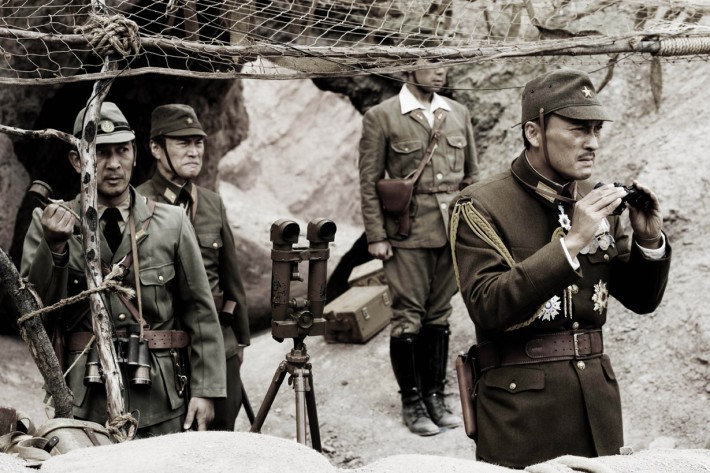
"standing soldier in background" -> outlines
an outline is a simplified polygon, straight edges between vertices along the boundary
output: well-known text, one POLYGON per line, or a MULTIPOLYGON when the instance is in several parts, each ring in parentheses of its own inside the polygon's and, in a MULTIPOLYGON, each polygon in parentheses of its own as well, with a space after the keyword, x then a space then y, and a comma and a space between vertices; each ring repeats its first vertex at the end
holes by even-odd
POLYGON ((369 253, 374 257, 383 260, 385 274, 394 297, 390 347, 390 359, 401 392, 403 421, 413 433, 426 436, 440 433, 440 427, 449 428, 460 425, 460 421, 447 407, 443 398, 448 353, 449 333, 448 319, 452 311, 450 299, 457 292, 448 240, 448 205, 459 189, 476 180, 478 175, 477 158, 469 111, 464 106, 436 93, 445 85, 447 69, 441 66, 425 68, 407 73, 407 81, 399 94, 370 109, 364 116, 359 152, 361 203, 369 253), (403 178, 414 171, 430 148, 434 153, 422 172, 409 208, 410 230, 406 236, 392 216, 383 212, 376 188, 377 182, 387 174, 390 178, 403 178))
MULTIPOLYGON (((139 421, 136 437, 144 437, 180 432, 196 423, 198 430, 205 430, 213 416, 213 400, 226 395, 222 339, 218 333, 218 322, 193 229, 184 213, 170 206, 153 202, 136 192, 129 184, 135 164, 135 136, 121 111, 112 102, 103 102, 96 128, 96 165, 97 211, 101 233, 100 250, 103 265, 108 269, 121 264, 124 268, 123 283, 135 288, 141 305, 112 292, 103 296, 113 329, 123 380, 126 412, 136 413, 139 421), (140 369, 131 369, 131 343, 126 342, 129 334, 140 333, 149 352, 140 351, 148 360, 137 354, 140 369), (187 368, 178 354, 187 350, 187 368)), ((80 211, 80 200, 78 196, 65 206, 53 202, 43 210, 36 208, 23 247, 21 273, 35 288, 45 304, 50 305, 87 289, 81 235, 73 235, 73 227, 78 223, 70 210, 80 211)), ((98 369, 90 376, 84 376, 84 366, 91 367, 90 356, 83 352, 92 340, 92 321, 88 300, 63 307, 55 322, 60 331, 54 346, 61 346, 60 359, 67 355, 67 366, 74 366, 65 378, 73 394, 74 417, 105 424, 107 416, 106 392, 98 369)), ((84 108, 75 119, 74 135, 80 138, 84 127, 84 108)), ((68 157, 77 174, 81 172, 81 156, 73 149, 68 157)))
POLYGON ((227 366, 227 398, 215 401, 215 418, 209 429, 216 430, 234 430, 235 423, 242 401, 242 385, 240 377, 240 367, 243 360, 243 349, 250 344, 250 335, 245 294, 239 271, 234 238, 226 214, 226 209, 219 194, 190 182, 202 171, 206 135, 192 107, 180 103, 157 106, 152 112, 150 150, 157 163, 157 170, 152 178, 138 187, 140 193, 156 200, 184 208, 194 227, 222 329, 227 366))

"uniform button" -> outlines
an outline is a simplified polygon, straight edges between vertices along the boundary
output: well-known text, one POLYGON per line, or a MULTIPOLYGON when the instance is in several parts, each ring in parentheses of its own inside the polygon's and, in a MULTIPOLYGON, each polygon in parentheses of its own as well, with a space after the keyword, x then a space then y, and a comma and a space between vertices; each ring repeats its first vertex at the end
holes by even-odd
POLYGON ((574 322, 572 325, 572 328, 575 329, 575 330, 579 328, 579 324, 578 322, 574 322))
POLYGON ((122 313, 117 316, 117 317, 119 321, 124 321, 126 318, 126 314, 124 313, 122 313))
POLYGON ((578 369, 583 370, 586 368, 586 365, 584 361, 578 361, 577 364, 578 369))
POLYGON ((603 258, 605 261, 609 261, 609 256, 608 254, 604 254, 603 258))
POLYGON ((576 284, 572 284, 570 287, 572 294, 577 294, 579 292, 579 288, 576 284))
POLYGON ((75 279, 73 282, 74 284, 78 284, 78 280, 75 279))
POLYGON ((184 208, 185 206, 185 204, 183 203, 181 203, 179 204, 181 208, 184 208))
POLYGON ((158 278, 161 282, 162 281, 164 280, 164 277, 161 275, 159 275, 158 278))
POLYGON ((446 210, 448 206, 447 205, 446 203, 442 203, 441 205, 440 203, 440 206, 442 210, 446 210))
POLYGON ((404 147, 404 151, 408 151, 409 148, 408 147, 404 147))
POLYGON ((509 386, 510 391, 511 390, 515 390, 517 387, 516 383, 512 382, 511 382, 509 386))
POLYGON ((437 173, 436 175, 436 179, 438 180, 442 180, 443 178, 443 174, 441 173, 437 173))
POLYGON ((211 245, 215 248, 218 248, 218 244, 219 243, 215 242, 211 245))

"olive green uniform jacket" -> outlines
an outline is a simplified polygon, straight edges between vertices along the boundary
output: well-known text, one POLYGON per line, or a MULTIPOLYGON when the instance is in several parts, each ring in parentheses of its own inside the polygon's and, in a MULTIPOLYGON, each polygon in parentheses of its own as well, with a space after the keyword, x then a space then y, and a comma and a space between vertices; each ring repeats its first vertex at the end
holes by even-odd
MULTIPOLYGON (((231 326, 222 325, 223 339, 226 352, 228 393, 227 399, 218 401, 215 405, 215 420, 210 428, 232 430, 242 402, 240 370, 240 361, 237 355, 239 345, 246 346, 250 344, 250 333, 245 290, 241 279, 233 234, 226 215, 226 209, 219 194, 200 186, 189 184, 184 191, 190 193, 192 201, 189 212, 197 237, 211 290, 214 295, 221 295, 224 301, 230 300, 236 302, 231 326)), ((138 192, 156 201, 173 205, 177 205, 182 187, 172 182, 156 170, 152 178, 139 186, 138 192)))
MULTIPOLYGON (((363 116, 363 128, 359 148, 361 206, 368 243, 389 239, 393 247, 408 248, 439 248, 448 243, 448 205, 456 193, 415 194, 410 208, 411 228, 410 236, 403 240, 393 236, 396 228, 396 223, 391 217, 383 214, 376 189, 376 182, 387 175, 391 178, 403 178, 417 168, 431 140, 432 130, 420 109, 402 116, 399 96, 394 96, 372 108, 363 116)), ((458 186, 462 181, 473 182, 478 178, 478 163, 470 116, 466 107, 452 100, 444 98, 451 108, 441 129, 437 148, 422 174, 417 186, 426 187, 443 185, 458 186)))
MULTIPOLYGON (((536 334, 601 328, 606 321, 607 295, 613 296, 629 309, 638 313, 651 313, 661 301, 668 277, 671 250, 666 241, 666 256, 659 260, 648 260, 622 228, 619 216, 608 217, 615 246, 577 257, 581 267, 575 271, 570 264, 558 239, 551 240, 553 233, 560 225, 559 201, 553 202, 521 184, 515 176, 536 188, 541 181, 559 194, 563 189, 538 175, 521 154, 513 163, 509 171, 474 184, 463 191, 454 202, 470 202, 496 232, 516 262, 512 269, 493 248, 476 236, 465 222, 460 221, 456 234, 454 257, 458 264, 461 293, 475 327, 478 342, 529 338, 536 334), (556 295, 561 306, 540 313, 530 325, 511 331, 505 329, 532 319, 539 307, 556 295), (564 311, 563 294, 566 287, 571 295, 571 310, 564 311)), ((493 368, 485 372, 478 384, 476 409, 478 425, 477 457, 487 461, 518 468, 567 454, 586 456, 618 454, 623 442, 621 408, 618 385, 609 358, 605 355, 581 362, 570 360, 493 368)), ((593 188, 593 182, 578 182, 578 192, 584 196, 593 188)), ((571 219, 572 207, 565 203, 565 212, 571 219)))
MULTIPOLYGON (((183 210, 163 204, 156 204, 151 218, 146 198, 132 191, 133 203, 132 210, 138 230, 149 216, 150 224, 145 232, 137 230, 137 242, 143 315, 151 330, 186 330, 192 339, 189 352, 190 390, 192 397, 221 398, 226 394, 224 349, 217 316, 193 228, 183 210)), ((76 235, 69 239, 67 264, 56 266, 43 234, 40 209, 36 209, 24 243, 21 269, 23 277, 33 284, 46 306, 86 289, 81 238, 76 235)), ((186 413, 186 400, 177 393, 173 363, 168 349, 151 351, 151 386, 147 389, 128 389, 124 398, 127 411, 139 411, 140 418, 139 429, 173 419, 186 413)), ((74 395, 74 416, 103 424, 107 416, 105 388, 100 386, 86 388, 83 383, 85 354, 67 376, 67 382, 74 395)), ((87 300, 62 309, 60 322, 65 332, 91 332, 91 318, 87 300)), ((106 297, 112 324, 118 331, 135 322, 125 306, 113 292, 106 297)), ((103 260, 115 265, 131 251, 130 233, 127 225, 121 243, 113 256, 105 240, 101 239, 100 250, 103 260)), ((124 284, 134 286, 134 263, 124 278, 124 284)), ((77 359, 79 352, 69 353, 67 361, 69 367, 77 359)), ((80 209, 78 198, 69 204, 76 210, 80 209)), ((125 386, 131 385, 123 372, 125 386)))

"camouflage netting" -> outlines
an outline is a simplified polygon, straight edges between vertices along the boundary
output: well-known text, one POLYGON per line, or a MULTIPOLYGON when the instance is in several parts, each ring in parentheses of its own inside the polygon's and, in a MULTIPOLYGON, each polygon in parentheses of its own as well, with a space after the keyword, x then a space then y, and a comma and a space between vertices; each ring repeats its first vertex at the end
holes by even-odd
POLYGON ((21 84, 52 83, 154 73, 210 78, 294 78, 361 75, 367 73, 385 74, 403 70, 422 58, 450 64, 525 58, 541 61, 563 55, 603 64, 622 55, 646 62, 652 57, 706 59, 710 51, 709 3, 653 0, 544 0, 476 1, 452 0, 199 0, 127 1, 52 0, 37 8, 27 0, 0 0, 0 83, 21 84), (119 60, 117 71, 101 70, 106 57, 119 60))

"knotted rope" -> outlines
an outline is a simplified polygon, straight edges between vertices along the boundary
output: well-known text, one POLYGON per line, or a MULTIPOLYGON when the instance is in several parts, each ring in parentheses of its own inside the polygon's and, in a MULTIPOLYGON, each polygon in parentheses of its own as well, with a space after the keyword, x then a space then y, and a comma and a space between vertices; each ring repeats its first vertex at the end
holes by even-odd
POLYGON ((111 55, 125 58, 126 57, 138 54, 140 47, 140 39, 137 23, 121 15, 104 16, 91 13, 86 24, 76 28, 76 32, 92 35, 89 43, 95 53, 104 58, 111 55))
POLYGON ((138 424, 138 420, 129 413, 117 416, 107 423, 106 427, 112 437, 116 439, 119 443, 131 440, 135 437, 138 424), (123 429, 127 426, 127 430, 125 434, 123 429))
POLYGON ((131 299, 135 297, 135 290, 129 287, 123 286, 121 280, 115 279, 123 275, 124 269, 121 265, 114 265, 111 271, 103 280, 102 284, 92 289, 88 289, 74 296, 61 300, 56 303, 28 313, 20 317, 17 322, 19 326, 30 319, 53 311, 75 303, 88 298, 92 294, 107 290, 111 290, 131 299))

